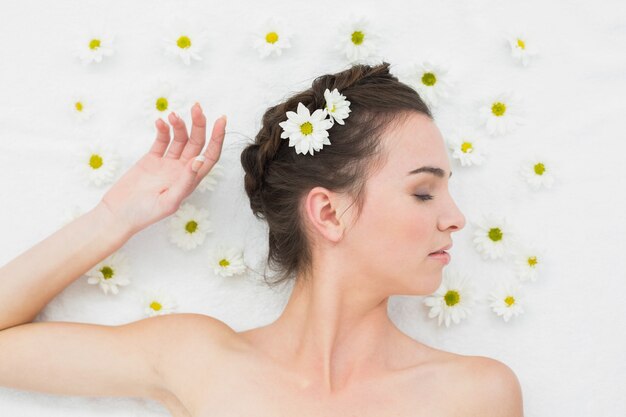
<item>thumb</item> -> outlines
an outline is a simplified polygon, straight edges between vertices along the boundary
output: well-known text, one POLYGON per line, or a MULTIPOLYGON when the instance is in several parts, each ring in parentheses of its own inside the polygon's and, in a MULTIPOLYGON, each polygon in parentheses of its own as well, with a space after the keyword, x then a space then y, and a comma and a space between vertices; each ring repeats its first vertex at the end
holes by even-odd
POLYGON ((190 160, 186 165, 184 171, 178 179, 174 185, 172 185, 168 191, 169 195, 175 198, 184 194, 192 187, 194 186, 197 178, 197 172, 202 165, 203 165, 206 158, 204 155, 199 155, 195 158, 190 160))

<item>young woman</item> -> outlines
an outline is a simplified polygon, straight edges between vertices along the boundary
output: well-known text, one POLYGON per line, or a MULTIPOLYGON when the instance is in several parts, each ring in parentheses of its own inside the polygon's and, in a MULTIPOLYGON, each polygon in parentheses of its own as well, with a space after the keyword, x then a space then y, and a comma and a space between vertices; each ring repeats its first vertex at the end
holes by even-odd
POLYGON ((218 319, 198 314, 170 314, 117 326, 59 322, 32 322, 40 310, 64 288, 144 228, 174 213, 219 159, 225 134, 226 118, 217 119, 204 153, 206 120, 198 104, 191 108, 193 124, 189 136, 183 121, 172 113, 168 116, 175 136, 170 142, 170 125, 157 120, 158 135, 149 152, 108 190, 96 207, 0 268, 0 342, 0 386, 67 395, 143 397, 162 402, 174 416, 371 416, 445 416, 522 417, 522 392, 517 377, 508 366, 491 358, 453 354, 425 345, 402 333, 387 316, 387 299, 394 294, 429 295, 439 287, 449 256, 453 233, 462 229, 466 221, 447 190, 451 169, 444 142, 430 112, 415 91, 390 74, 388 62, 375 66, 355 65, 343 72, 317 77, 310 88, 265 111, 257 137, 240 154, 252 213, 269 223, 269 265, 281 273, 270 285, 295 279, 291 297, 279 319, 265 326, 238 333, 218 319), (191 169, 196 156, 202 153, 206 160, 196 173, 191 169))

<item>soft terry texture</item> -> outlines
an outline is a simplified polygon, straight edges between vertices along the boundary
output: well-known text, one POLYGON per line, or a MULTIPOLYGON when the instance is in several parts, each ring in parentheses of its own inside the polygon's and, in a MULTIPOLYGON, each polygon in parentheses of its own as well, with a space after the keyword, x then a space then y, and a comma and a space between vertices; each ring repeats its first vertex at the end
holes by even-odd
MULTIPOLYGON (((626 90, 626 13, 622 2, 539 1, 395 2, 393 8, 383 9, 385 2, 221 2, 217 3, 149 1, 119 2, 71 1, 28 1, 4 3, 0 17, 0 210, 0 261, 4 264, 58 228, 65 210, 76 204, 85 210, 95 205, 105 190, 87 186, 69 174, 71 166, 68 150, 99 137, 117 146, 123 156, 119 176, 150 146, 155 132, 142 113, 143 89, 160 76, 174 82, 184 97, 182 116, 189 122, 189 108, 196 100, 202 103, 210 123, 225 112, 229 117, 228 133, 222 159, 226 174, 213 193, 195 193, 189 200, 210 209, 215 229, 198 251, 185 252, 167 242, 165 221, 136 235, 125 247, 133 265, 132 283, 112 297, 80 278, 49 304, 37 319, 117 324, 144 318, 132 295, 162 284, 179 303, 179 311, 210 314, 241 330, 270 322, 279 314, 290 291, 271 292, 252 274, 227 278, 215 276, 202 265, 206 249, 222 239, 244 247, 246 262, 258 269, 266 252, 265 229, 251 215, 243 189, 239 153, 245 141, 256 133, 264 109, 289 93, 308 86, 314 76, 343 69, 348 62, 333 50, 334 30, 349 11, 363 11, 383 38, 380 55, 399 69, 428 58, 449 65, 457 86, 434 114, 445 137, 459 123, 475 124, 479 100, 492 93, 513 88, 524 100, 527 124, 512 134, 492 140, 492 156, 482 167, 461 167, 453 160, 452 193, 469 220, 466 229, 456 235, 451 267, 471 275, 481 297, 499 280, 512 278, 509 263, 484 261, 473 248, 471 221, 490 210, 506 216, 527 241, 540 243, 551 252, 544 273, 536 282, 526 283, 526 313, 506 323, 492 313, 485 302, 479 303, 470 318, 450 328, 438 327, 418 296, 392 297, 389 312, 401 328, 422 342, 457 353, 494 357, 509 365, 521 379, 526 416, 623 416, 626 409, 624 390, 626 335, 623 326, 626 259, 623 254, 626 231, 624 185, 624 94, 626 90), (159 26, 173 14, 197 20, 209 31, 209 42, 201 54, 204 61, 192 61, 190 67, 162 53, 159 26), (293 46, 278 59, 260 60, 247 35, 252 26, 272 14, 294 23, 293 46), (104 21, 116 36, 114 55, 84 68, 69 50, 81 29, 104 21), (555 186, 536 193, 520 180, 516 170, 523 157, 535 152, 554 161, 555 186), (508 29, 519 29, 533 39, 539 53, 526 68, 513 61, 503 36, 508 29), (66 107, 70 92, 83 89, 98 107, 93 119, 77 128, 66 107)), ((66 397, 0 388, 0 416, 148 416, 167 413, 159 404, 142 400, 66 397)))

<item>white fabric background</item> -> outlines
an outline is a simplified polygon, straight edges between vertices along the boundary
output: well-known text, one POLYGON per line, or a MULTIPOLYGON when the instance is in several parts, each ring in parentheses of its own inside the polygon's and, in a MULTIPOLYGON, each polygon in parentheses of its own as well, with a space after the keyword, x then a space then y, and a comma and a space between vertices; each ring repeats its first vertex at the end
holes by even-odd
MULTIPOLYGON (((30 1, 3 2, 0 14, 0 226, 0 261, 3 265, 59 228, 64 210, 76 203, 85 210, 96 204, 107 188, 86 187, 80 179, 70 176, 69 149, 100 137, 116 145, 124 158, 118 177, 146 151, 154 138, 154 129, 141 113, 142 89, 161 75, 175 83, 187 99, 183 116, 189 123, 189 108, 196 100, 201 102, 210 123, 224 113, 229 119, 222 161, 228 173, 213 193, 191 195, 189 201, 209 208, 216 229, 199 249, 187 253, 169 244, 164 221, 136 234, 123 248, 132 260, 132 285, 120 288, 119 296, 106 296, 82 276, 45 307, 38 320, 119 324, 144 318, 129 294, 164 284, 186 312, 209 314, 240 330, 271 322, 281 312, 290 290, 270 291, 254 274, 223 280, 202 268, 206 247, 223 240, 244 246, 246 263, 260 267, 267 249, 265 225, 253 219, 243 187, 240 148, 257 132, 264 109, 289 94, 307 87, 315 76, 344 69, 348 62, 332 49, 336 27, 351 11, 364 12, 385 40, 379 53, 397 69, 429 57, 449 65, 458 82, 452 97, 434 113, 444 137, 458 123, 475 123, 479 100, 491 93, 510 88, 522 95, 527 108, 527 124, 516 132, 493 141, 493 156, 481 167, 461 167, 454 161, 450 189, 468 220, 467 228, 454 235, 452 267, 470 273, 484 295, 498 279, 512 275, 509 263, 483 260, 472 246, 470 221, 491 210, 506 216, 528 241, 539 241, 551 251, 547 269, 537 282, 526 283, 526 313, 506 324, 481 303, 467 321, 447 329, 428 317, 420 296, 393 296, 390 302, 391 318, 412 337, 438 348, 463 354, 488 356, 503 361, 515 371, 522 384, 526 416, 626 416, 625 258, 624 133, 624 94, 626 90, 626 11, 621 1, 541 1, 509 2, 490 0, 463 2, 292 2, 72 1, 30 1), (202 62, 188 66, 160 52, 160 26, 175 14, 203 23, 212 34, 202 62), (260 60, 247 37, 249 29, 272 14, 290 21, 295 31, 292 48, 276 59, 260 60), (85 68, 71 54, 70 45, 82 29, 103 21, 116 33, 115 55, 85 68), (534 192, 516 176, 521 159, 535 151, 554 160, 557 182, 551 190, 534 192), (509 29, 520 29, 532 37, 540 53, 526 69, 513 61, 502 36, 509 29), (83 89, 97 101, 98 113, 78 130, 67 109, 68 92, 83 89)), ((168 415, 158 403, 134 399, 66 397, 0 388, 1 416, 141 416, 168 415)))

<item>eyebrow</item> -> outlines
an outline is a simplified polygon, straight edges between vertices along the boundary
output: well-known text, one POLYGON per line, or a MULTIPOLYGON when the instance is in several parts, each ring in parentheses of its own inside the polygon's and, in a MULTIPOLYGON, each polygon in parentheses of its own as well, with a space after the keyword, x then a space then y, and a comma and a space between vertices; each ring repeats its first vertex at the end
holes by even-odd
MULTIPOLYGON (((424 172, 433 174, 434 175, 438 177, 442 178, 445 176, 445 172, 442 168, 428 166, 425 166, 409 171, 407 175, 410 175, 424 172)), ((450 172, 449 177, 451 177, 452 176, 452 172, 450 172)))

